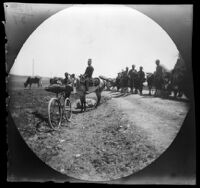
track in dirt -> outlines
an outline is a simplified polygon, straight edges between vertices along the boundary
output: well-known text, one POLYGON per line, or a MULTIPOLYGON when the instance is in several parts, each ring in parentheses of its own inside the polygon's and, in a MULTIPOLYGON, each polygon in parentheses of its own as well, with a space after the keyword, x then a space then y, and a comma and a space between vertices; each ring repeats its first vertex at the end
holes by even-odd
POLYGON ((117 108, 121 110, 132 123, 146 133, 148 139, 157 149, 158 153, 162 153, 172 142, 180 129, 189 109, 189 103, 187 102, 176 101, 167 99, 163 99, 149 96, 131 95, 120 97, 118 97, 119 93, 112 93, 111 95, 113 98, 113 103, 117 104, 117 108))
MULTIPOLYGON (((181 102, 171 101, 167 101, 156 98, 147 98, 135 95, 124 97, 117 97, 119 93, 115 93, 103 92, 102 98, 100 106, 96 109, 88 109, 86 112, 73 114, 72 123, 64 122, 61 128, 56 131, 51 131, 48 126, 47 117, 47 106, 49 100, 53 95, 41 89, 22 90, 14 90, 10 92, 11 98, 9 108, 20 133, 31 149, 47 164, 58 171, 67 175, 75 178, 93 181, 103 181, 120 178, 131 174, 143 168, 155 160, 170 143, 177 133, 180 127, 186 113, 188 104, 181 102), (154 136, 162 133, 166 135, 162 140, 158 140, 162 137, 154 136), (178 113, 175 114, 172 108, 178 113)), ((75 101, 72 95, 71 101, 75 101)), ((87 97, 94 97, 92 94, 87 97)))

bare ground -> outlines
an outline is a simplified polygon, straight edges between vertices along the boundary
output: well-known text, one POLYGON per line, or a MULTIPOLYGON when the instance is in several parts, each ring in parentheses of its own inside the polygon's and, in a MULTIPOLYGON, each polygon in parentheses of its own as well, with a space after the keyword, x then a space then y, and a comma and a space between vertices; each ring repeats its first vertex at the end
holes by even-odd
MULTIPOLYGON (((31 149, 47 164, 58 171, 69 176, 83 180, 98 181, 105 181, 122 177, 127 176, 137 171, 142 169, 153 161, 168 147, 175 137, 181 126, 189 107, 188 103, 136 95, 120 96, 119 93, 104 92, 102 97, 101 104, 97 109, 89 109, 83 113, 74 113, 72 119, 71 123, 64 122, 59 130, 52 132, 48 126, 47 117, 47 106, 49 100, 53 95, 41 89, 25 90, 21 90, 14 90, 10 92, 11 97, 9 109, 16 124, 22 136, 31 149)), ((71 101, 75 100, 72 96, 71 101)))

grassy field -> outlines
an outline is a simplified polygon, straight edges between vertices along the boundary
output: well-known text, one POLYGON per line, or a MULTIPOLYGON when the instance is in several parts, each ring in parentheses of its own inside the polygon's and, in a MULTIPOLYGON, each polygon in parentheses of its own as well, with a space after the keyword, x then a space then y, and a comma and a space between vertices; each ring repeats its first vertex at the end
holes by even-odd
MULTIPOLYGON (((23 138, 28 145, 36 154, 40 158, 51 167, 60 172, 69 176, 85 180, 96 181, 105 181, 122 177, 129 175, 143 168, 153 161, 157 156, 156 149, 146 139, 145 135, 142 135, 135 126, 127 127, 130 123, 125 119, 123 118, 123 114, 111 103, 109 98, 102 96, 101 105, 96 109, 91 110, 89 109, 84 113, 73 113, 72 122, 70 123, 63 121, 61 128, 56 131, 52 131, 48 124, 47 108, 49 100, 54 94, 46 92, 43 88, 24 89, 23 87, 24 77, 10 77, 9 92, 10 96, 9 109, 20 133, 23 138)), ((71 101, 77 100, 72 96, 71 101)), ((88 97, 94 98, 94 94, 88 97)), ((48 84, 48 79, 45 84, 48 84)))
MULTIPOLYGON (((28 77, 29 76, 23 76, 13 75, 9 75, 7 78, 7 86, 8 90, 17 90, 24 89, 24 83, 28 77)), ((51 78, 43 77, 42 78, 42 82, 44 88, 46 86, 49 85, 49 79, 51 78)), ((37 84, 33 84, 32 87, 33 88, 35 89, 38 88, 37 84)))
MULTIPOLYGON (((100 105, 97 109, 88 109, 83 114, 76 110, 72 116, 72 122, 63 121, 59 130, 54 131, 50 129, 48 122, 48 116, 47 111, 48 103, 51 97, 56 95, 45 91, 44 87, 48 85, 49 81, 47 78, 43 78, 43 88, 35 86, 31 89, 23 89, 23 83, 26 79, 26 77, 11 76, 9 79, 9 92, 10 98, 9 105, 9 109, 19 131, 24 140, 37 156, 48 165, 54 169, 62 173, 75 178, 92 181, 106 181, 123 177, 130 175, 142 169, 155 160, 160 154, 154 144, 149 142, 147 133, 133 122, 129 120, 108 95, 103 94, 100 105)), ((73 104, 77 99, 77 95, 71 95, 70 98, 73 104)), ((94 94, 86 96, 89 98, 95 98, 94 94)), ((141 100, 147 100, 151 103, 150 98, 145 98, 141 100)), ((144 110, 148 109, 145 106, 144 110)), ((141 96, 137 95, 136 98, 141 96)))

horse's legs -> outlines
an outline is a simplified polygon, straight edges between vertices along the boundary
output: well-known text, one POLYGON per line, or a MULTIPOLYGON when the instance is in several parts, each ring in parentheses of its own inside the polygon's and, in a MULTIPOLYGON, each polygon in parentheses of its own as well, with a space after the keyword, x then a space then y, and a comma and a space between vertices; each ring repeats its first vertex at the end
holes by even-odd
POLYGON ((142 95, 143 86, 141 84, 140 86, 140 90, 139 88, 140 95, 142 95))
POLYGON ((80 99, 81 103, 81 112, 83 112, 83 101, 81 100, 80 99))
POLYGON ((157 96, 157 88, 155 88, 155 91, 154 96, 157 96))
POLYGON ((152 90, 151 86, 148 86, 149 90, 149 94, 151 97, 151 88, 152 90))
POLYGON ((86 111, 86 98, 84 94, 84 102, 83 100, 84 107, 84 111, 86 111))
POLYGON ((86 96, 87 95, 83 94, 80 96, 81 106, 81 112, 86 111, 86 96))
POLYGON ((135 87, 135 94, 138 94, 138 87, 135 87))
POLYGON ((177 98, 177 91, 178 90, 174 89, 174 98, 177 98))
POLYGON ((83 112, 83 104, 84 102, 82 98, 80 99, 81 103, 81 112, 83 112))
POLYGON ((97 101, 96 105, 95 106, 96 109, 99 104, 101 99, 101 92, 100 91, 96 91, 97 101))
POLYGON ((178 97, 180 97, 180 99, 183 95, 183 92, 179 89, 178 93, 178 97))

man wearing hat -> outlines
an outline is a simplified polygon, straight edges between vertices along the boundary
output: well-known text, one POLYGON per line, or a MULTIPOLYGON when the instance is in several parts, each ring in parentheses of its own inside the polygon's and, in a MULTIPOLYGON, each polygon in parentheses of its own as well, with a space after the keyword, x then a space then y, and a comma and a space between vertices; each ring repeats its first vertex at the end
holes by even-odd
POLYGON ((122 88, 123 92, 126 90, 127 93, 128 87, 129 76, 128 75, 129 71, 127 66, 126 68, 122 75, 122 88))
POLYGON ((73 91, 73 87, 71 85, 71 81, 69 77, 70 76, 66 71, 65 73, 65 77, 63 81, 63 83, 65 86, 65 98, 69 97, 72 91, 73 91))
POLYGON ((157 67, 156 65, 155 78, 155 84, 156 88, 160 90, 161 88, 162 90, 163 80, 164 82, 163 77, 163 69, 161 65, 160 64, 160 60, 157 59, 155 63, 156 63, 157 67))
POLYGON ((63 81, 64 84, 66 85, 70 83, 69 75, 66 71, 65 73, 65 77, 63 81))
POLYGON ((133 93, 133 91, 135 80, 137 76, 137 71, 135 69, 135 65, 132 65, 132 70, 131 68, 128 74, 130 82, 131 93, 133 93))
POLYGON ((144 67, 140 66, 140 70, 138 72, 138 77, 139 89, 140 95, 142 95, 143 85, 143 84, 145 81, 145 73, 143 72, 143 68, 144 67))
POLYGON ((163 74, 163 69, 161 65, 160 64, 160 60, 156 60, 156 76, 160 78, 162 78, 163 74))
POLYGON ((84 75, 86 80, 86 93, 88 91, 89 85, 89 81, 92 77, 92 76, 94 69, 92 65, 91 66, 92 62, 92 59, 88 59, 88 66, 85 71, 84 75))

